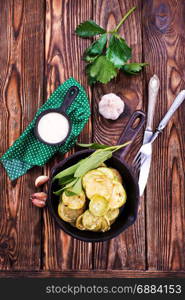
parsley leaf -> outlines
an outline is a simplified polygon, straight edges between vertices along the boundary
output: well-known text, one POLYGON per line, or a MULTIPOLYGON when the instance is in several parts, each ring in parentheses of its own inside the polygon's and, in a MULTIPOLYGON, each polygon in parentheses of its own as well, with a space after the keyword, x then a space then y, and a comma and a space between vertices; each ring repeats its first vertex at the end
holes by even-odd
POLYGON ((99 35, 98 39, 97 39, 88 47, 84 53, 83 58, 87 64, 85 68, 86 72, 88 76, 88 83, 91 85, 100 82, 104 84, 108 83, 112 78, 116 77, 120 69, 128 74, 137 74, 146 64, 142 63, 138 64, 137 63, 127 64, 127 62, 131 57, 132 53, 132 49, 128 46, 125 40, 120 36, 118 32, 120 28, 124 23, 129 16, 135 11, 136 7, 134 6, 124 15, 120 21, 117 26, 110 31, 107 31, 98 25, 92 20, 88 20, 82 23, 77 27, 75 32, 79 36, 83 38, 91 37, 99 35))
POLYGON ((112 35, 110 39, 109 47, 107 49, 106 55, 107 59, 111 61, 117 68, 121 68, 127 60, 131 58, 131 48, 128 46, 123 38, 112 35))
POLYGON ((123 71, 127 73, 128 74, 134 75, 139 73, 142 69, 145 66, 149 64, 146 63, 132 63, 128 64, 122 65, 124 66, 120 69, 123 71))
POLYGON ((100 34, 102 34, 106 32, 103 28, 98 25, 93 21, 91 20, 89 20, 84 22, 77 26, 76 31, 75 31, 77 35, 83 38, 90 37, 100 34))
POLYGON ((95 80, 105 84, 109 82, 112 78, 116 77, 117 73, 117 71, 113 64, 108 60, 107 60, 106 56, 102 55, 97 58, 96 59, 93 63, 88 66, 88 73, 91 80, 94 78, 95 80))
POLYGON ((90 72, 91 68, 93 64, 91 63, 88 64, 88 66, 87 64, 85 69, 88 76, 88 84, 91 85, 95 84, 97 81, 95 77, 91 77, 90 72))
POLYGON ((94 78, 89 75, 88 78, 88 84, 91 85, 95 84, 97 82, 96 78, 94 78))
POLYGON ((102 34, 100 38, 93 42, 89 48, 88 47, 84 53, 84 60, 88 62, 92 62, 96 59, 98 55, 102 54, 103 51, 105 47, 107 40, 107 34, 102 34))

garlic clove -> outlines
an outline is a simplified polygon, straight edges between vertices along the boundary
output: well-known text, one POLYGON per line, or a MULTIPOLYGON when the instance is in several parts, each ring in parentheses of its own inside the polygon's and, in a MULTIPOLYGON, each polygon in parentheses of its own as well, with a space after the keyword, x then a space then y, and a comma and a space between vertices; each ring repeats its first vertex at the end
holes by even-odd
POLYGON ((46 201, 47 199, 47 194, 43 192, 37 192, 39 193, 35 193, 31 195, 31 200, 34 199, 43 200, 41 201, 46 201))
POLYGON ((45 175, 43 175, 38 177, 37 177, 35 181, 35 187, 38 187, 46 183, 47 181, 48 183, 49 177, 45 175))
POLYGON ((33 205, 34 205, 38 207, 42 208, 46 206, 46 201, 41 200, 34 198, 32 200, 33 205))

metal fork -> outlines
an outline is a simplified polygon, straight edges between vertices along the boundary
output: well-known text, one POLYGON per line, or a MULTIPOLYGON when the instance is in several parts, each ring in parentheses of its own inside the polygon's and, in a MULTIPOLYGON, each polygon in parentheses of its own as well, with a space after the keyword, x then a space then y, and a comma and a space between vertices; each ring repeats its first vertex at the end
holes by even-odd
POLYGON ((133 161, 133 166, 135 170, 139 169, 139 168, 151 154, 152 149, 151 145, 166 126, 168 122, 172 116, 185 99, 185 90, 182 90, 177 96, 167 112, 163 118, 160 122, 155 132, 148 143, 142 145, 142 146, 136 155, 133 161), (142 160, 141 158, 141 154, 144 154, 142 160))
POLYGON ((147 159, 152 153, 152 150, 151 145, 157 137, 159 133, 157 130, 156 134, 155 132, 151 139, 148 143, 142 145, 140 149, 137 153, 133 161, 133 167, 134 169, 139 170, 139 167, 144 164, 144 163, 147 159), (141 156, 142 154, 142 158, 141 160, 141 156))

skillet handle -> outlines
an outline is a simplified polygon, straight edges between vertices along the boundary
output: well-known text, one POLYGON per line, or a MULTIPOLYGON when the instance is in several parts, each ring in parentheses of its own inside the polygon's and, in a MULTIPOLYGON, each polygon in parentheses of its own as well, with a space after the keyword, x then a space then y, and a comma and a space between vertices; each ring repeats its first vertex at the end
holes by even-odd
POLYGON ((77 96, 79 92, 79 88, 76 86, 71 86, 68 90, 66 94, 63 102, 61 106, 58 110, 61 112, 64 112, 65 113, 68 108, 72 103, 73 101, 77 96))
MULTIPOLYGON (((131 116, 128 122, 119 139, 117 143, 119 145, 129 141, 133 141, 141 130, 143 126, 145 123, 145 113, 139 110, 136 110, 131 116), (135 122, 137 122, 135 127, 134 124, 135 122)), ((128 151, 132 143, 129 144, 129 145, 115 152, 114 156, 115 155, 121 159, 123 158, 128 151)))

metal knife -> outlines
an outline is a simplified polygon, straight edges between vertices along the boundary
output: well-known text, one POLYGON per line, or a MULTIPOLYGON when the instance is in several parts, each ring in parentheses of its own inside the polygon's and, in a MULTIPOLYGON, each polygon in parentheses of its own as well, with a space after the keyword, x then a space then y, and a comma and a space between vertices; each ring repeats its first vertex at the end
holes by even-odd
POLYGON ((177 96, 167 112, 163 118, 160 122, 157 128, 151 138, 149 142, 142 145, 140 152, 142 153, 143 157, 145 156, 144 162, 141 166, 140 176, 139 181, 140 195, 142 195, 145 187, 146 185, 146 180, 145 176, 149 173, 150 165, 148 162, 151 162, 152 151, 152 144, 165 127, 172 116, 179 107, 183 102, 185 99, 185 90, 182 90, 177 96))
MULTIPOLYGON (((147 122, 145 132, 144 131, 143 144, 144 144, 149 142, 153 134, 152 127, 153 129, 153 120, 155 109, 156 103, 159 87, 159 79, 157 75, 154 75, 154 76, 150 78, 148 89, 148 98, 149 96, 148 103, 147 122)), ((143 164, 141 169, 140 170, 139 179, 138 184, 139 182, 140 196, 142 196, 148 179, 151 161, 151 155, 143 164)), ((141 155, 141 161, 142 159, 142 153, 141 155)))

